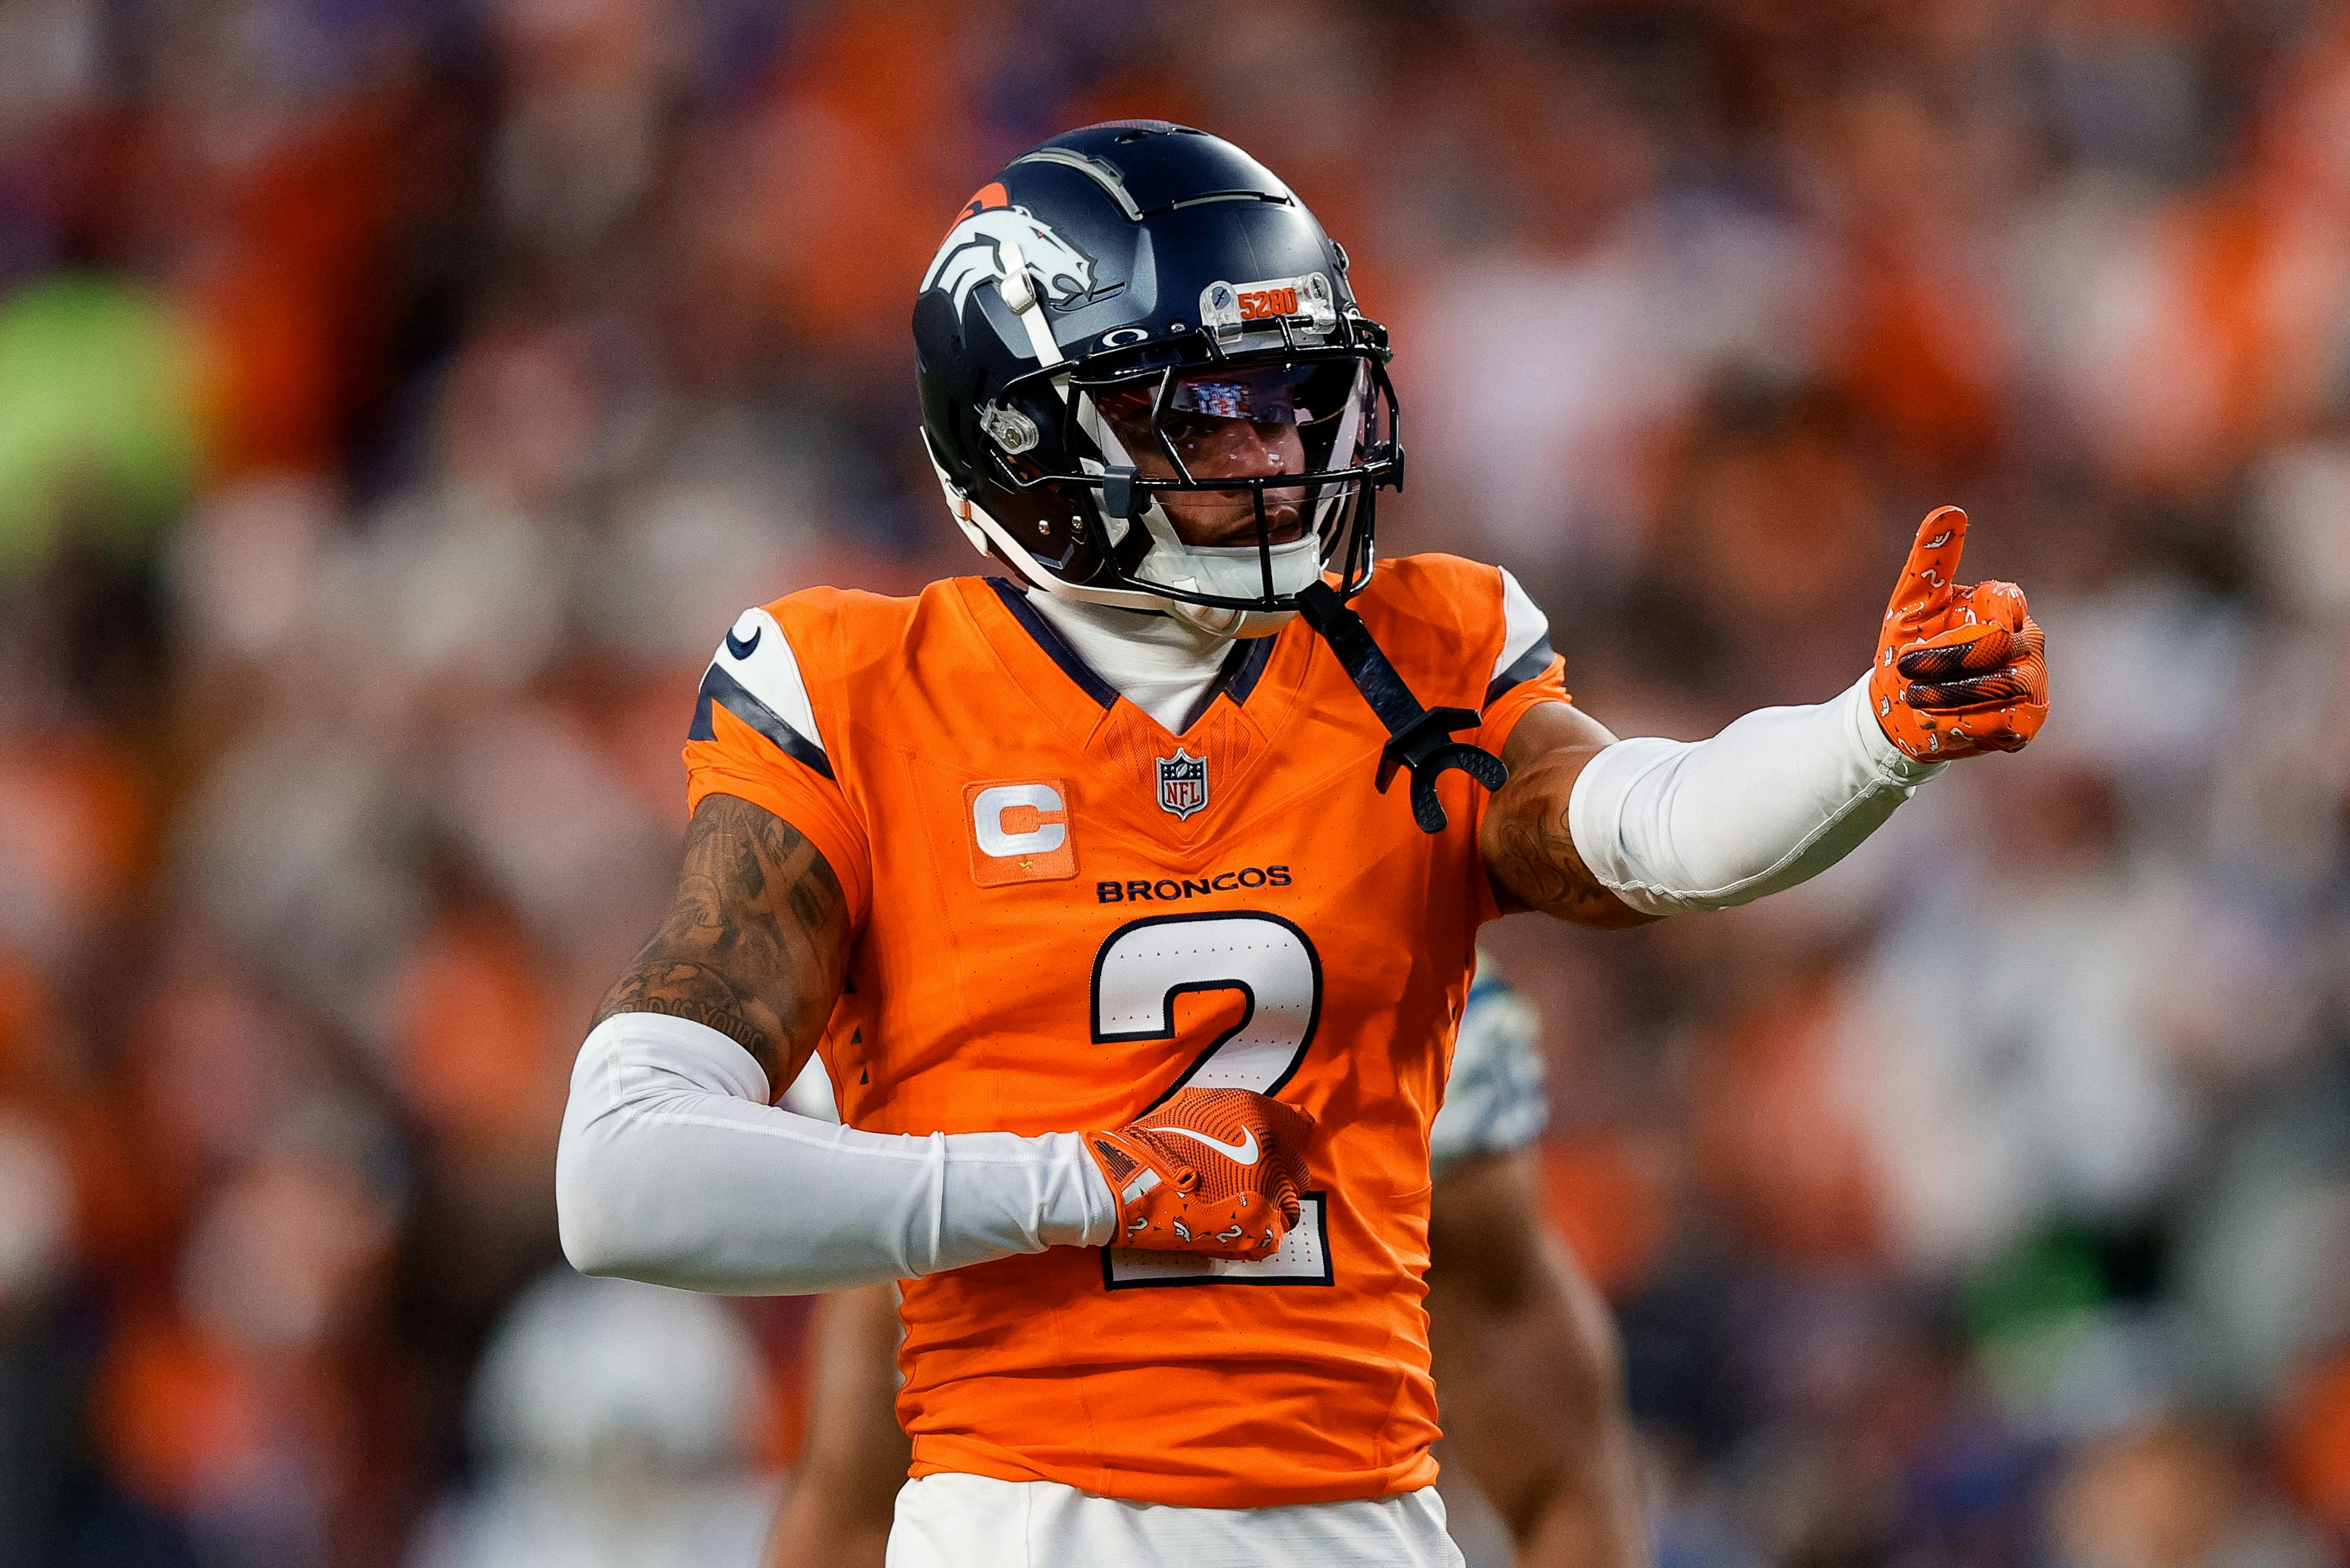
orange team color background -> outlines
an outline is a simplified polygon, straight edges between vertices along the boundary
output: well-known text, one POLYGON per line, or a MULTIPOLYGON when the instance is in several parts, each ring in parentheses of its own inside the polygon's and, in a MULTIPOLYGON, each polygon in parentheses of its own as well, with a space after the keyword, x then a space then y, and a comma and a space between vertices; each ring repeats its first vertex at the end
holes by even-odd
MULTIPOLYGON (((1969 574, 2025 583, 2050 642, 2056 713, 2030 752, 1954 769, 1830 877, 1754 909, 1611 935, 1508 919, 1487 940, 1545 1020, 1552 1216, 1617 1306, 1666 1563, 2330 1564, 2350 1541, 2350 18, 2320 0, 1611 0, 1256 6, 633 0, 10 0, 0 7, 0 1563, 457 1568, 559 1551, 617 1568, 647 1541, 723 1561, 755 1540, 800 1441, 806 1303, 730 1303, 567 1278, 555 1241, 549 1166, 567 1068, 593 1005, 669 896, 696 681, 738 612, 821 584, 899 595, 973 567, 917 441, 908 322, 914 286, 959 204, 1008 157, 1067 125, 1136 114, 1201 124, 1262 156, 1347 244, 1365 307, 1394 329, 1410 487, 1379 507, 1384 556, 1444 551, 1510 568, 1548 613, 1575 700, 1617 732, 1701 736, 1756 705, 1825 700, 1858 676, 1911 526, 1945 501, 1973 514, 1969 574)), ((1499 1561, 1466 1497, 1455 1511, 1472 1563, 1499 1561)))

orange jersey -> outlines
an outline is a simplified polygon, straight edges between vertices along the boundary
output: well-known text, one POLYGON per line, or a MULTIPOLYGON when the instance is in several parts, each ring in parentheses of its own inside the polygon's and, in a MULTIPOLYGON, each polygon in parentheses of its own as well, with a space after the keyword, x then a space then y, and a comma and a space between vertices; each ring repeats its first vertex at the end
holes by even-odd
MULTIPOLYGON (((692 804, 713 791, 745 797, 795 825, 825 854, 847 893, 856 938, 848 984, 819 1047, 848 1125, 882 1133, 1070 1131, 1121 1126, 1185 1083, 1274 1093, 1316 1117, 1302 1221, 1274 1256, 1258 1262, 1060 1247, 907 1282, 899 1415, 913 1440, 914 1475, 954 1470, 1163 1503, 1233 1508, 1377 1497, 1429 1484, 1438 1428, 1423 1307, 1430 1130, 1472 967, 1475 929, 1498 911, 1477 844, 1485 794, 1455 771, 1439 785, 1451 825, 1435 836, 1416 827, 1401 778, 1382 796, 1374 781, 1385 732, 1328 649, 1303 621, 1232 650, 1220 695, 1180 738, 1108 689, 1006 582, 962 577, 906 600, 817 588, 745 614, 705 680, 687 752, 692 804)), ((1528 707, 1566 698, 1545 639, 1495 673, 1506 647, 1503 575, 1450 556, 1388 561, 1353 604, 1423 704, 1482 710, 1477 742, 1495 753, 1528 707)))

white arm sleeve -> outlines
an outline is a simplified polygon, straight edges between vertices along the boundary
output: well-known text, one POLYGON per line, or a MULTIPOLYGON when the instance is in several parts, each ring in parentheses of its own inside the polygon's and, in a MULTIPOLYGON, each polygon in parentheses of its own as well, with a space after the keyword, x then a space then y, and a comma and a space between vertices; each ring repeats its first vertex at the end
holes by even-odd
POLYGON ((587 1037, 575 1067, 556 1164, 558 1226, 565 1254, 580 1272, 729 1293, 803 1293, 929 1273, 1059 1244, 1098 1245, 1115 1234, 1115 1200, 1076 1134, 975 1133, 889 1136, 858 1131, 770 1107, 765 1075, 747 1051, 712 1028, 661 1014, 627 1012, 606 1020, 587 1037))
POLYGON ((1841 697, 1824 705, 1762 710, 1743 716, 1711 740, 1692 743, 1648 737, 1621 741, 1600 750, 1580 774, 1569 798, 1569 828, 1577 851, 1595 876, 1633 909, 1651 914, 1724 909, 1794 886, 1841 860, 1945 764, 1917 764, 1893 746, 1871 714, 1866 677, 1841 697))

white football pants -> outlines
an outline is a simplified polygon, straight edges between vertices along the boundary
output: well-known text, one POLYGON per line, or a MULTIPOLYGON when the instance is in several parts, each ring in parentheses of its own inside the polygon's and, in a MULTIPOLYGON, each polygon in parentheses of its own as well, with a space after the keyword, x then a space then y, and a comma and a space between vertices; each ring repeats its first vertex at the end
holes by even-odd
POLYGON ((1241 1510, 1222 1510, 1147 1503, 1094 1496, 1052 1481, 1014 1482, 965 1474, 938 1473, 909 1480, 898 1495, 886 1568, 1059 1568, 1071 1564, 1118 1564, 1119 1568, 1291 1568, 1297 1564, 1375 1568, 1461 1568, 1463 1559, 1447 1533, 1444 1505, 1433 1487, 1389 1498, 1241 1510))

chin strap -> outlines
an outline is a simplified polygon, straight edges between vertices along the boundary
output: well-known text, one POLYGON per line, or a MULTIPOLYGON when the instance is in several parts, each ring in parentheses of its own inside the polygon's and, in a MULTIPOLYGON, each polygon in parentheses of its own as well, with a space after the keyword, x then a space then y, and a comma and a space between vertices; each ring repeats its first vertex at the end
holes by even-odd
POLYGON ((1499 789, 1509 778, 1508 769, 1497 756, 1470 742, 1451 740, 1451 732, 1478 725, 1479 714, 1461 708, 1424 709, 1373 639, 1358 613, 1348 608, 1326 582, 1316 581, 1297 594, 1301 615, 1328 645, 1390 736, 1381 754, 1376 786, 1384 794, 1399 765, 1410 769, 1410 803, 1417 826, 1430 835, 1444 830, 1449 818, 1435 792, 1438 779, 1446 770, 1460 769, 1491 791, 1499 789))
MULTIPOLYGON (((1066 360, 1045 317, 1041 300, 1023 253, 1016 241, 1006 235, 998 242, 999 264, 1003 270, 996 285, 1006 306, 1024 325, 1033 353, 1044 369, 1061 364, 1066 360)), ((1055 385, 1066 400, 1064 384, 1056 380, 1055 385)))

